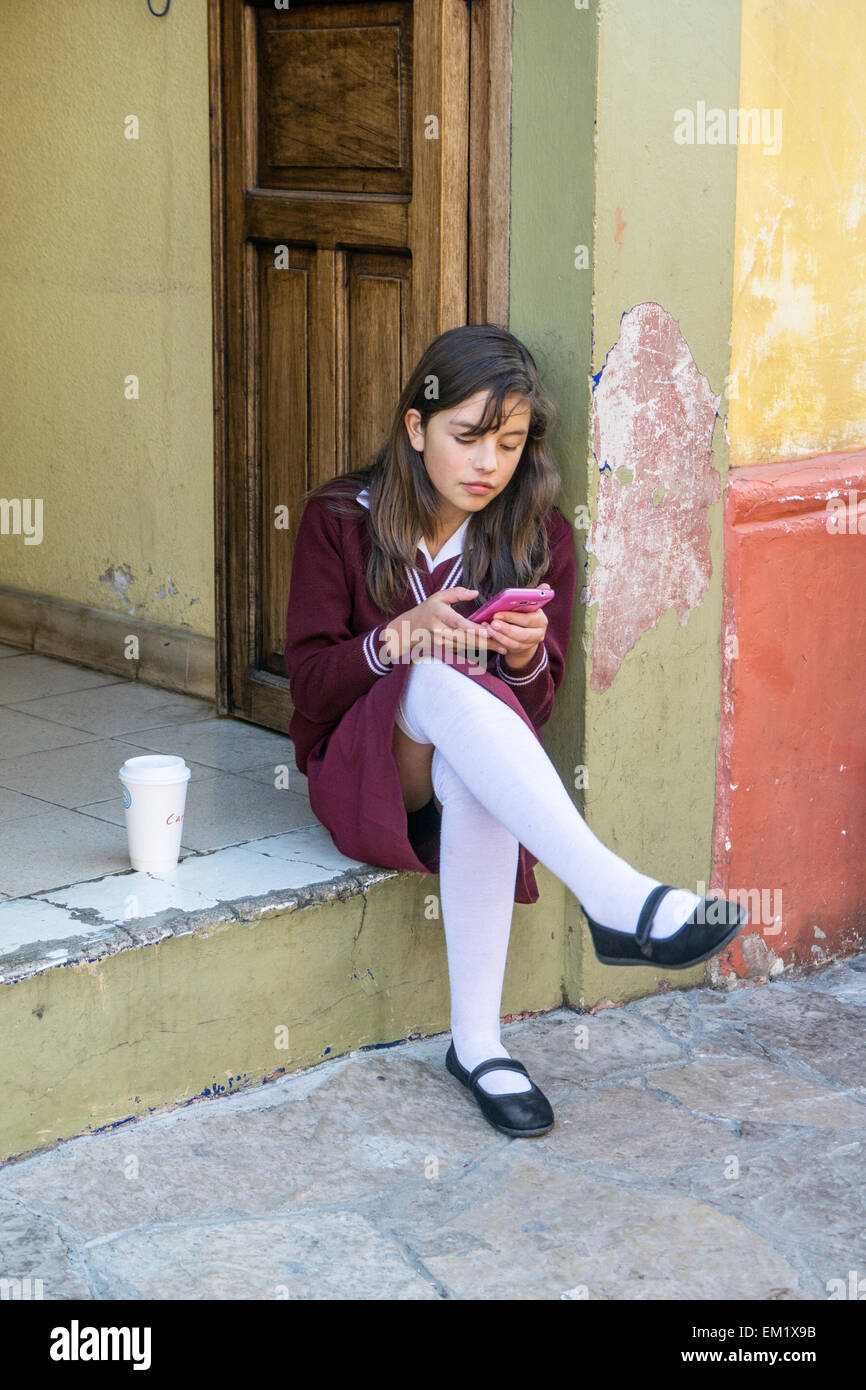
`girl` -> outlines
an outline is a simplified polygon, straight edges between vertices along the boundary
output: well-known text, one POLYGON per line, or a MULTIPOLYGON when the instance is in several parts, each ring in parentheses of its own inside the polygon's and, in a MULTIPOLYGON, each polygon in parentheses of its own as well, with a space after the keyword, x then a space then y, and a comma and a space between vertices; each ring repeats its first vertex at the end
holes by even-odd
POLYGON ((555 1122, 548 1100, 500 1042, 500 1005, 513 905, 538 901, 534 865, 541 861, 573 891, 584 909, 600 961, 685 969, 723 948, 748 920, 735 904, 665 887, 610 852, 590 831, 542 747, 539 730, 550 716, 569 647, 576 578, 573 528, 554 504, 560 481, 546 441, 553 412, 527 348, 501 326, 460 326, 440 335, 425 352, 403 390, 389 434, 369 467, 339 476, 307 493, 294 551, 287 619, 286 663, 294 709, 289 728, 299 770, 308 777, 311 807, 341 852, 362 862, 438 874, 449 968, 452 1040, 445 1065, 472 1093, 489 1123, 513 1137, 546 1133, 555 1122), (506 587, 552 587, 556 596, 538 611, 501 613, 491 622, 473 623, 471 612, 506 587), (466 657, 470 641, 495 657, 491 664, 466 657))

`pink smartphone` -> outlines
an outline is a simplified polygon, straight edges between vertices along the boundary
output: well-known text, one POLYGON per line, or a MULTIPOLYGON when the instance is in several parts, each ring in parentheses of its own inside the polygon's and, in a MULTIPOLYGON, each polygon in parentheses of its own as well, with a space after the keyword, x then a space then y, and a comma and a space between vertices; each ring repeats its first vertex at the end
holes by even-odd
POLYGON ((501 591, 488 602, 468 616, 471 621, 477 623, 488 621, 499 612, 506 611, 534 612, 554 598, 556 592, 552 589, 509 588, 501 591))

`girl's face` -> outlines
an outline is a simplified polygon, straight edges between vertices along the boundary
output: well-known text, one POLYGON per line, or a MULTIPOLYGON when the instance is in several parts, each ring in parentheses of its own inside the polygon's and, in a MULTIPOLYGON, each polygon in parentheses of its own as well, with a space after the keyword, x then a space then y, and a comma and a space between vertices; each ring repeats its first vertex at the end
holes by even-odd
POLYGON ((529 429, 531 413, 527 398, 515 393, 505 399, 500 429, 480 437, 469 437, 468 433, 481 420, 488 393, 483 390, 457 406, 435 413, 423 426, 418 410, 406 412, 405 423, 413 447, 423 455, 427 472, 439 495, 443 522, 462 521, 466 514, 481 510, 507 486, 519 462, 529 429))

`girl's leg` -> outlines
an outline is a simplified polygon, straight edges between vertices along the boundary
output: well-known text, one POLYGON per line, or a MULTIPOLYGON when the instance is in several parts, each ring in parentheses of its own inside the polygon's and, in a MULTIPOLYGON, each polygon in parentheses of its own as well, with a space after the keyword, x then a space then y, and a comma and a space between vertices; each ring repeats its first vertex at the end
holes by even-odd
POLYGON ((427 805, 433 795, 431 763, 434 749, 432 744, 413 739, 402 726, 405 722, 398 707, 397 717, 392 736, 392 747, 398 767, 404 804, 407 812, 415 812, 427 805))
MULTIPOLYGON (((501 998, 512 917, 519 845, 514 836, 474 797, 441 753, 409 722, 402 707, 398 709, 394 738, 407 810, 415 809, 414 803, 434 793, 441 807, 440 888, 450 984, 452 1041, 460 1064, 470 1071, 486 1058, 510 1056, 500 1039, 501 998)), ((491 1071, 478 1083, 491 1095, 530 1090, 530 1080, 512 1071, 491 1071)))
MULTIPOLYGON (((633 934, 643 902, 658 881, 639 873, 597 839, 573 804, 550 759, 528 726, 510 707, 467 675, 440 659, 412 663, 399 708, 414 737, 432 743, 481 805, 542 863, 572 890, 591 917, 606 927, 633 934)), ((678 931, 702 900, 696 894, 679 890, 664 897, 656 913, 651 936, 659 939, 678 931)), ((485 873, 468 873, 466 887, 485 873)))
MULTIPOLYGON (((452 1040, 460 1064, 470 1071, 486 1058, 510 1056, 500 1039, 501 998, 513 909, 519 846, 515 837, 477 801, 438 749, 432 759, 433 786, 442 806, 440 857, 440 887, 450 983, 452 1040)), ((492 1095, 530 1090, 530 1080, 513 1071, 490 1071, 478 1083, 492 1095)))

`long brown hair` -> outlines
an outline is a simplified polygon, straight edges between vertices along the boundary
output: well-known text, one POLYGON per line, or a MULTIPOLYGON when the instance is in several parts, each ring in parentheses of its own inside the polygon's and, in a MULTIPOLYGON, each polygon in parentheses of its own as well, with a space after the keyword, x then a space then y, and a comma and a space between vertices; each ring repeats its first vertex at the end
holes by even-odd
POLYGON ((490 394, 473 436, 478 437, 501 427, 504 399, 517 392, 530 407, 529 432, 517 466, 506 487, 482 509, 470 515, 463 548, 463 586, 479 590, 478 603, 506 587, 534 587, 543 578, 550 561, 545 518, 559 493, 560 476, 549 452, 547 434, 555 418, 555 406, 542 387, 532 354, 504 327, 486 324, 460 326, 442 333, 426 349, 402 391, 389 432, 380 445, 371 464, 337 476, 303 494, 305 500, 320 498, 332 511, 357 517, 359 504, 351 500, 367 485, 369 492, 368 532, 371 544, 366 573, 367 588, 377 606, 388 614, 406 587, 405 566, 414 567, 418 538, 436 535, 440 498, 427 472, 422 454, 413 448, 403 418, 414 407, 424 425, 433 414, 455 407, 483 390, 490 394))

